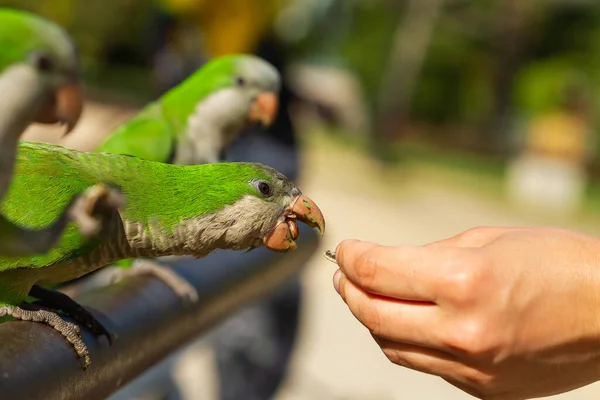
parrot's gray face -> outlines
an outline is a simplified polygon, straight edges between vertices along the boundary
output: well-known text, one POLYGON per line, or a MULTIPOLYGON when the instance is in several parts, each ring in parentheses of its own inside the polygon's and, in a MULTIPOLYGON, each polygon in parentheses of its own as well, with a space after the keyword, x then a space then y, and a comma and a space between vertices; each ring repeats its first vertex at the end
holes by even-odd
POLYGON ((283 175, 268 166, 260 165, 263 173, 249 181, 243 179, 231 184, 239 185, 238 190, 245 193, 238 201, 225 206, 217 212, 183 221, 175 230, 178 236, 186 238, 185 247, 192 249, 196 256, 201 257, 214 248, 222 248, 239 250, 256 248, 262 245, 272 251, 287 252, 295 249, 299 232, 296 223, 300 221, 319 230, 323 236, 325 228, 325 221, 319 207, 288 179, 283 175))
POLYGON ((189 126, 188 134, 190 143, 195 143, 195 157, 179 159, 177 162, 193 164, 194 163, 217 162, 213 154, 225 150, 240 133, 244 129, 249 125, 257 123, 267 127, 271 125, 277 115, 278 107, 278 94, 280 89, 281 81, 279 73, 272 65, 257 57, 248 56, 234 66, 236 72, 226 77, 231 80, 231 85, 220 89, 198 103, 194 112, 188 120, 189 126))
POLYGON ((36 72, 45 95, 45 101, 36 117, 34 122, 45 123, 56 123, 67 124, 67 133, 71 131, 77 123, 82 113, 84 100, 81 87, 81 78, 80 67, 76 51, 70 42, 63 41, 51 50, 35 50, 28 55, 27 66, 36 72))
POLYGON ((237 73, 234 77, 234 86, 235 90, 242 99, 243 105, 245 108, 248 123, 258 123, 266 127, 270 126, 276 117, 278 109, 278 95, 281 85, 281 78, 279 73, 272 65, 257 57, 250 57, 239 63, 237 67, 237 73))
POLYGON ((80 75, 78 58, 74 47, 67 36, 61 31, 50 34, 46 37, 46 47, 33 49, 26 49, 19 60, 15 60, 9 67, 3 70, 0 76, 1 87, 6 89, 15 101, 20 101, 19 107, 24 110, 29 110, 26 123, 35 122, 50 124, 57 123, 66 124, 68 134, 77 123, 81 115, 84 101, 80 85, 80 75))
POLYGON ((229 232, 235 232, 241 237, 246 237, 250 239, 249 247, 253 248, 262 243, 268 249, 279 252, 286 252, 296 249, 295 241, 298 237, 298 228, 295 222, 300 221, 319 230, 323 236, 325 228, 325 221, 322 213, 318 206, 309 198, 302 194, 301 190, 282 174, 272 168, 263 165, 264 172, 272 178, 268 180, 262 179, 253 180, 248 183, 254 191, 253 196, 247 196, 231 207, 229 211, 240 216, 228 215, 227 217, 236 222, 229 232))
POLYGON ((272 202, 272 206, 266 206, 277 218, 266 233, 261 236, 263 245, 270 250, 281 252, 287 252, 296 248, 295 241, 298 237, 298 228, 295 221, 300 221, 318 230, 323 236, 325 229, 325 221, 321 211, 314 201, 302 194, 301 190, 283 175, 270 167, 263 166, 272 177, 269 185, 257 186, 257 190, 262 196, 266 203, 272 202))

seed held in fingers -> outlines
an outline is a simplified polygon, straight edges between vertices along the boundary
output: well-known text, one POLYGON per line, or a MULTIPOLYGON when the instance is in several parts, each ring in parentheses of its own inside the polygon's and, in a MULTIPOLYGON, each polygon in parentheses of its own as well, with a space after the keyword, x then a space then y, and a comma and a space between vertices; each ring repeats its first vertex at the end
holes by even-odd
POLYGON ((336 256, 335 251, 330 250, 326 250, 324 253, 324 257, 329 261, 337 265, 336 256))

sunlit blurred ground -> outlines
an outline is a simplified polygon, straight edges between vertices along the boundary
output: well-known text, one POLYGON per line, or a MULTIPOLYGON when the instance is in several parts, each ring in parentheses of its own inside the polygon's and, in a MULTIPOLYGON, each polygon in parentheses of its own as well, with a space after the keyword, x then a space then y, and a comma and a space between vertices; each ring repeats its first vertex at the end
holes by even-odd
MULTIPOLYGON (((304 168, 301 189, 319 204, 327 219, 327 231, 321 250, 332 249, 343 238, 357 238, 388 244, 422 244, 448 237, 472 227, 483 225, 557 224, 599 234, 600 226, 589 221, 576 223, 549 217, 542 218, 515 212, 493 194, 486 194, 484 184, 479 187, 476 180, 467 186, 450 178, 451 172, 430 169, 424 166, 382 174, 378 166, 357 152, 338 146, 321 134, 312 133, 303 137, 304 168)), ((466 399, 471 398, 437 378, 396 367, 388 362, 366 331, 351 315, 333 289, 331 279, 335 267, 318 254, 311 262, 304 276, 305 290, 302 330, 294 358, 290 377, 278 396, 278 400, 331 399, 425 399, 466 399)), ((83 121, 64 144, 81 149, 88 149, 113 127, 135 111, 93 103, 86 108, 83 121)), ((210 367, 210 350, 201 346, 178 369, 178 379, 186 384, 185 391, 192 399, 210 399, 214 389, 210 367)), ((600 398, 600 384, 554 398, 561 399, 585 399, 600 398)), ((35 127, 28 132, 26 139, 56 142, 60 130, 45 130, 35 127)))

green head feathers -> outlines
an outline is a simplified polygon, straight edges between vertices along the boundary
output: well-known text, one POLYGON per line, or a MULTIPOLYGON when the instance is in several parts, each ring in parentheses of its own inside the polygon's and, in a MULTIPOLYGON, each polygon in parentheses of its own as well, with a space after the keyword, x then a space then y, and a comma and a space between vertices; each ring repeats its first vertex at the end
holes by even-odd
POLYGON ((258 163, 220 163, 195 166, 177 166, 131 158, 119 168, 119 172, 112 171, 110 176, 103 177, 105 181, 121 187, 125 196, 129 201, 122 212, 125 218, 138 221, 145 225, 150 222, 149 216, 156 215, 155 220, 169 232, 182 220, 193 219, 216 213, 245 199, 257 207, 256 212, 274 218, 278 216, 294 197, 301 193, 290 180, 276 170, 258 163), (143 185, 129 185, 139 174, 148 176, 143 185), (160 212, 152 211, 148 207, 156 208, 159 203, 161 208, 160 212))
POLYGON ((261 92, 268 92, 279 93, 281 82, 280 74, 270 63, 256 56, 245 54, 234 54, 213 59, 189 77, 181 84, 169 91, 160 101, 167 115, 176 117, 180 123, 185 123, 194 110, 198 103, 219 92, 224 89, 231 90, 246 98, 248 107, 261 92))
POLYGON ((62 71, 77 75, 79 68, 77 53, 74 45, 65 31, 56 24, 32 13, 12 9, 0 8, 0 71, 14 64, 27 64, 35 67, 42 71, 62 71), (52 68, 47 68, 48 64, 52 64, 52 68))

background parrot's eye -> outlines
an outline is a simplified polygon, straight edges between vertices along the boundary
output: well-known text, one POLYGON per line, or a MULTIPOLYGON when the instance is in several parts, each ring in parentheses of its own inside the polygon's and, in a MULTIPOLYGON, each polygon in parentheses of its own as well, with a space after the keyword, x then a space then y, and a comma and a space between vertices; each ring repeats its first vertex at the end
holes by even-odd
POLYGON ((246 82, 246 81, 243 77, 239 76, 238 75, 235 80, 237 86, 245 86, 246 82))
POLYGON ((40 71, 49 72, 54 69, 54 64, 52 60, 46 53, 42 52, 35 52, 31 54, 31 61, 33 66, 40 71))
POLYGON ((260 180, 255 182, 255 186, 257 189, 262 195, 267 197, 272 195, 272 186, 268 181, 262 180, 260 180))

